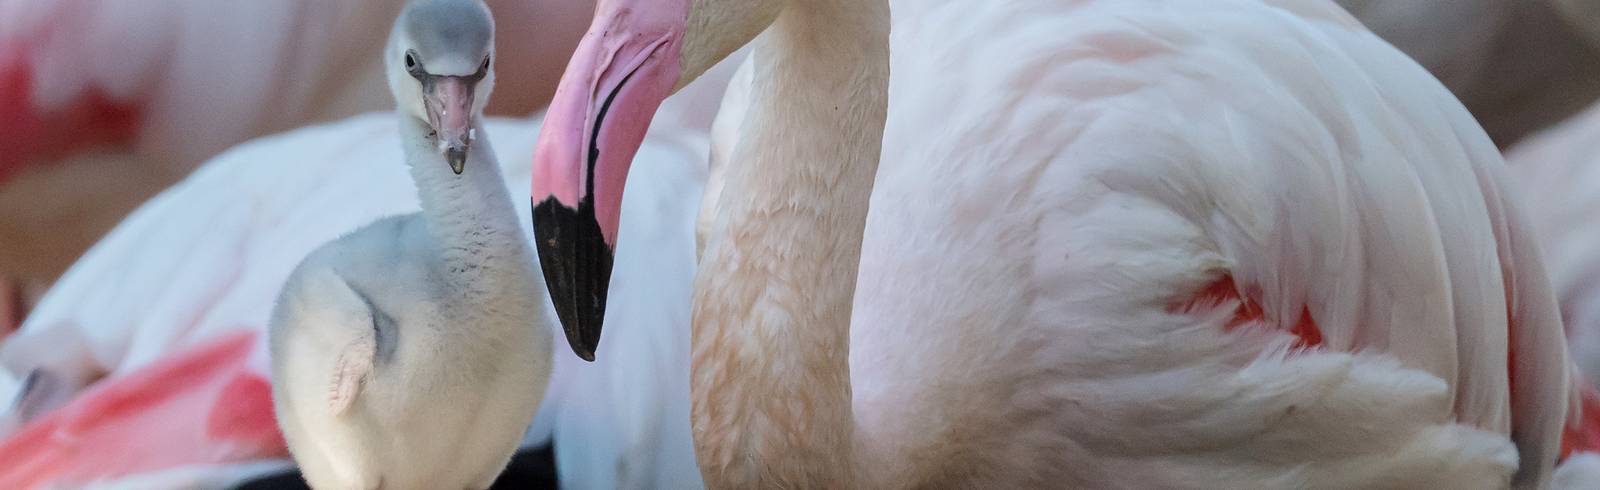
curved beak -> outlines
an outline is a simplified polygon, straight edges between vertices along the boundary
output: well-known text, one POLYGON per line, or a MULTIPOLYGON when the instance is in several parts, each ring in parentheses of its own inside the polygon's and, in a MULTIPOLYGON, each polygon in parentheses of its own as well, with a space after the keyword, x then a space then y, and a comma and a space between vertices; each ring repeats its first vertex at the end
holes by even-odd
POLYGON ((600 339, 616 241, 621 203, 627 174, 656 109, 673 90, 680 70, 680 43, 687 13, 687 3, 682 10, 614 8, 604 4, 571 60, 548 110, 534 154, 532 202, 536 246, 551 298, 572 349, 581 358, 592 361, 600 339))
POLYGON ((463 171, 474 135, 471 129, 471 117, 474 100, 474 87, 477 80, 456 76, 436 76, 425 79, 423 96, 429 123, 436 133, 440 146, 440 150, 446 155, 448 163, 455 174, 460 175, 463 171))

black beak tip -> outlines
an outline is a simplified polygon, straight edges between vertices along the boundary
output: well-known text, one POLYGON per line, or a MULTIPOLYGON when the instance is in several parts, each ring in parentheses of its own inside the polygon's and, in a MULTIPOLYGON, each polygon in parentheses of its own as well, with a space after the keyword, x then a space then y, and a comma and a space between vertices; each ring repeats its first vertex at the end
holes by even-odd
POLYGON ((606 244, 593 212, 592 199, 585 198, 577 209, 569 208, 551 197, 533 204, 533 220, 536 248, 551 299, 570 346, 577 356, 587 361, 594 361, 601 335, 613 259, 611 248, 606 244))
POLYGON ((451 168, 455 175, 460 175, 463 173, 468 151, 464 148, 453 147, 446 150, 447 159, 451 168))
MULTIPOLYGON (((583 337, 581 333, 575 332, 574 329, 565 329, 570 346, 575 354, 580 358, 586 361, 591 362, 595 361, 595 350, 598 338, 593 342, 583 337)), ((576 328, 581 330, 581 326, 576 328)))

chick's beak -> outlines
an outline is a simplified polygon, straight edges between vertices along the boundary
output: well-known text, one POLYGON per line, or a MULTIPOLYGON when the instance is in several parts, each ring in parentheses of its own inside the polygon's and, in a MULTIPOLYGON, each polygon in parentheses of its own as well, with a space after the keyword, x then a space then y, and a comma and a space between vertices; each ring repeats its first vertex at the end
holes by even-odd
POLYGON ((436 133, 440 148, 445 154, 453 172, 458 175, 463 172, 473 136, 471 129, 471 116, 474 102, 473 81, 464 77, 446 76, 438 76, 426 83, 424 98, 429 123, 436 133))

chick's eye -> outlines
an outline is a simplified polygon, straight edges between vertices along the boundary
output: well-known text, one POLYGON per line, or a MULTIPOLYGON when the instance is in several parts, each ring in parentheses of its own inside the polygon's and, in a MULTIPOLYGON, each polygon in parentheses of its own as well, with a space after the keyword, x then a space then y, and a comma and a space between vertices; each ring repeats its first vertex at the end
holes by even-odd
POLYGON ((414 69, 416 66, 416 61, 413 52, 407 52, 404 59, 405 67, 408 69, 414 69))

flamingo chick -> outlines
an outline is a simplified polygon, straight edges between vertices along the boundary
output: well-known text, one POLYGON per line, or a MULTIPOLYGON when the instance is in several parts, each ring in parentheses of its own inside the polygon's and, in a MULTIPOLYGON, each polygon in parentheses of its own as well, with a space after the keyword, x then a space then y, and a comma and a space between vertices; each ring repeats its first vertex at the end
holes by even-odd
POLYGON ((326 489, 487 489, 508 462, 540 402, 549 377, 551 347, 539 304, 528 299, 543 289, 532 252, 482 128, 481 112, 494 81, 491 68, 493 21, 480 0, 416 0, 398 18, 384 53, 388 82, 398 105, 403 148, 421 200, 421 213, 383 219, 319 248, 300 264, 281 293, 270 324, 275 408, 288 445, 311 486, 326 489))

